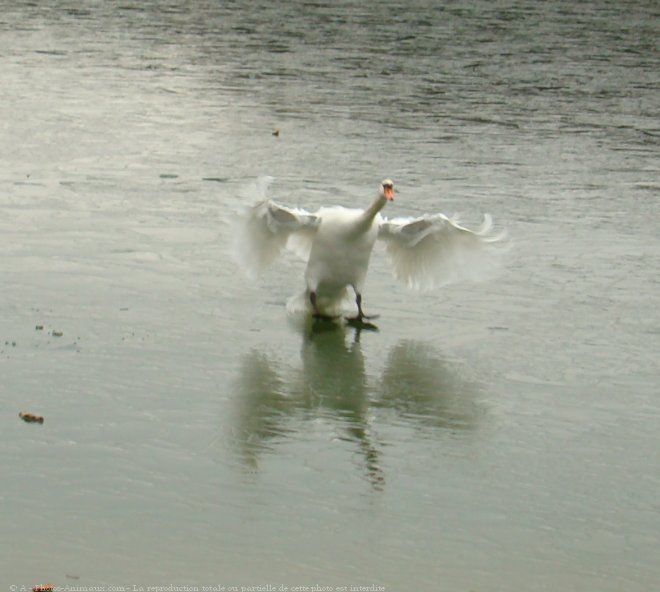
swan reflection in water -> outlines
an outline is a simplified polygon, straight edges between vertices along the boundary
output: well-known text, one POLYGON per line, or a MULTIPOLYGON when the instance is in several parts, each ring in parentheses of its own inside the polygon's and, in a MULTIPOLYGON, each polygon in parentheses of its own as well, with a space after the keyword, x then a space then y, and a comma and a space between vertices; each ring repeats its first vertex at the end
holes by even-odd
POLYGON ((320 321, 310 322, 302 327, 302 365, 300 369, 284 366, 262 350, 254 349, 244 355, 235 386, 234 400, 236 417, 233 423, 233 444, 243 462, 252 469, 257 469, 262 456, 303 431, 301 425, 308 421, 323 419, 337 424, 338 439, 356 444, 366 476, 375 489, 382 489, 385 481, 381 460, 383 446, 390 443, 379 440, 378 426, 394 425, 411 427, 423 436, 474 429, 479 413, 470 384, 459 377, 456 370, 432 354, 432 350, 424 343, 413 341, 402 341, 391 349, 379 377, 374 378, 367 375, 358 329, 348 331, 335 323, 320 321))

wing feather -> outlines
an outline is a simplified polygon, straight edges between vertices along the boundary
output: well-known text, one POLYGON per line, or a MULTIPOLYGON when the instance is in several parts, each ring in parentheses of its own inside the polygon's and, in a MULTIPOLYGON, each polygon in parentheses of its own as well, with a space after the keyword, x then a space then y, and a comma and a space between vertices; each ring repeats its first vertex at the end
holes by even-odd
POLYGON ((311 245, 318 223, 318 217, 314 214, 298 208, 291 208, 278 204, 271 200, 263 200, 247 210, 239 229, 236 244, 236 259, 249 276, 255 276, 265 270, 279 254, 283 248, 287 247, 303 258, 307 258, 311 249, 311 245))
POLYGON ((475 230, 470 230, 460 225, 456 218, 451 219, 441 213, 413 218, 384 219, 379 226, 379 238, 386 242, 386 249, 391 261, 395 277, 404 282, 410 289, 427 290, 462 280, 478 280, 490 275, 497 262, 497 256, 502 250, 495 245, 504 238, 504 233, 497 234, 493 232, 491 216, 485 214, 483 224, 475 230))

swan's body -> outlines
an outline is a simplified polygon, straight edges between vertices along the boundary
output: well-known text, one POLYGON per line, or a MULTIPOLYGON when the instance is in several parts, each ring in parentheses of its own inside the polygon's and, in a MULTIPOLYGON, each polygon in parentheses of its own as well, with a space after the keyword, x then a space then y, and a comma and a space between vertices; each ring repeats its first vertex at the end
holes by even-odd
POLYGON ((472 231, 462 227, 442 214, 428 215, 416 218, 384 219, 380 212, 387 202, 394 200, 393 182, 385 179, 373 204, 363 210, 346 208, 339 206, 323 207, 314 213, 282 206, 271 200, 264 200, 249 210, 247 215, 238 254, 249 273, 256 274, 270 264, 284 245, 307 259, 305 300, 309 305, 314 315, 320 317, 337 315, 348 293, 347 288, 352 287, 355 293, 358 315, 352 320, 361 321, 367 317, 361 308, 362 292, 371 255, 376 239, 387 241, 387 249, 393 264, 395 276, 405 282, 410 288, 427 289, 470 275, 470 262, 487 252, 488 246, 502 238, 491 234, 491 223, 489 215, 480 229, 472 231))
POLYGON ((321 310, 331 310, 335 304, 345 299, 347 286, 352 287, 358 296, 362 293, 371 254, 378 235, 378 216, 371 218, 365 216, 365 211, 338 207, 319 209, 320 224, 313 241, 305 274, 307 288, 313 308, 316 297, 316 314, 321 314, 321 310))

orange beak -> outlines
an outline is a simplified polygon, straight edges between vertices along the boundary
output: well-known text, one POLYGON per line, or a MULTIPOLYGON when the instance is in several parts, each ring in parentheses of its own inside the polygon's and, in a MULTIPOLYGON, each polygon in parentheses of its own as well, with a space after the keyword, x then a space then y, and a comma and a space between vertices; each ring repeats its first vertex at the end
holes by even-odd
POLYGON ((395 197, 393 187, 389 186, 385 186, 383 189, 383 193, 385 198, 389 201, 393 201, 395 197))

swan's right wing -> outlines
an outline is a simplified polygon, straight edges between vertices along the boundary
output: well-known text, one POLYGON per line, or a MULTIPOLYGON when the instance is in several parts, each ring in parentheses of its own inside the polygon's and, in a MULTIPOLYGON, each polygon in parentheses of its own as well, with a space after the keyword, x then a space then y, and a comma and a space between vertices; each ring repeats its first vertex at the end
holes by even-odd
POLYGON ((249 209, 244 217, 239 233, 236 248, 236 257, 248 275, 256 276, 269 266, 285 246, 303 258, 307 258, 311 249, 311 244, 320 219, 314 214, 301 209, 282 206, 271 200, 264 200, 249 209))

